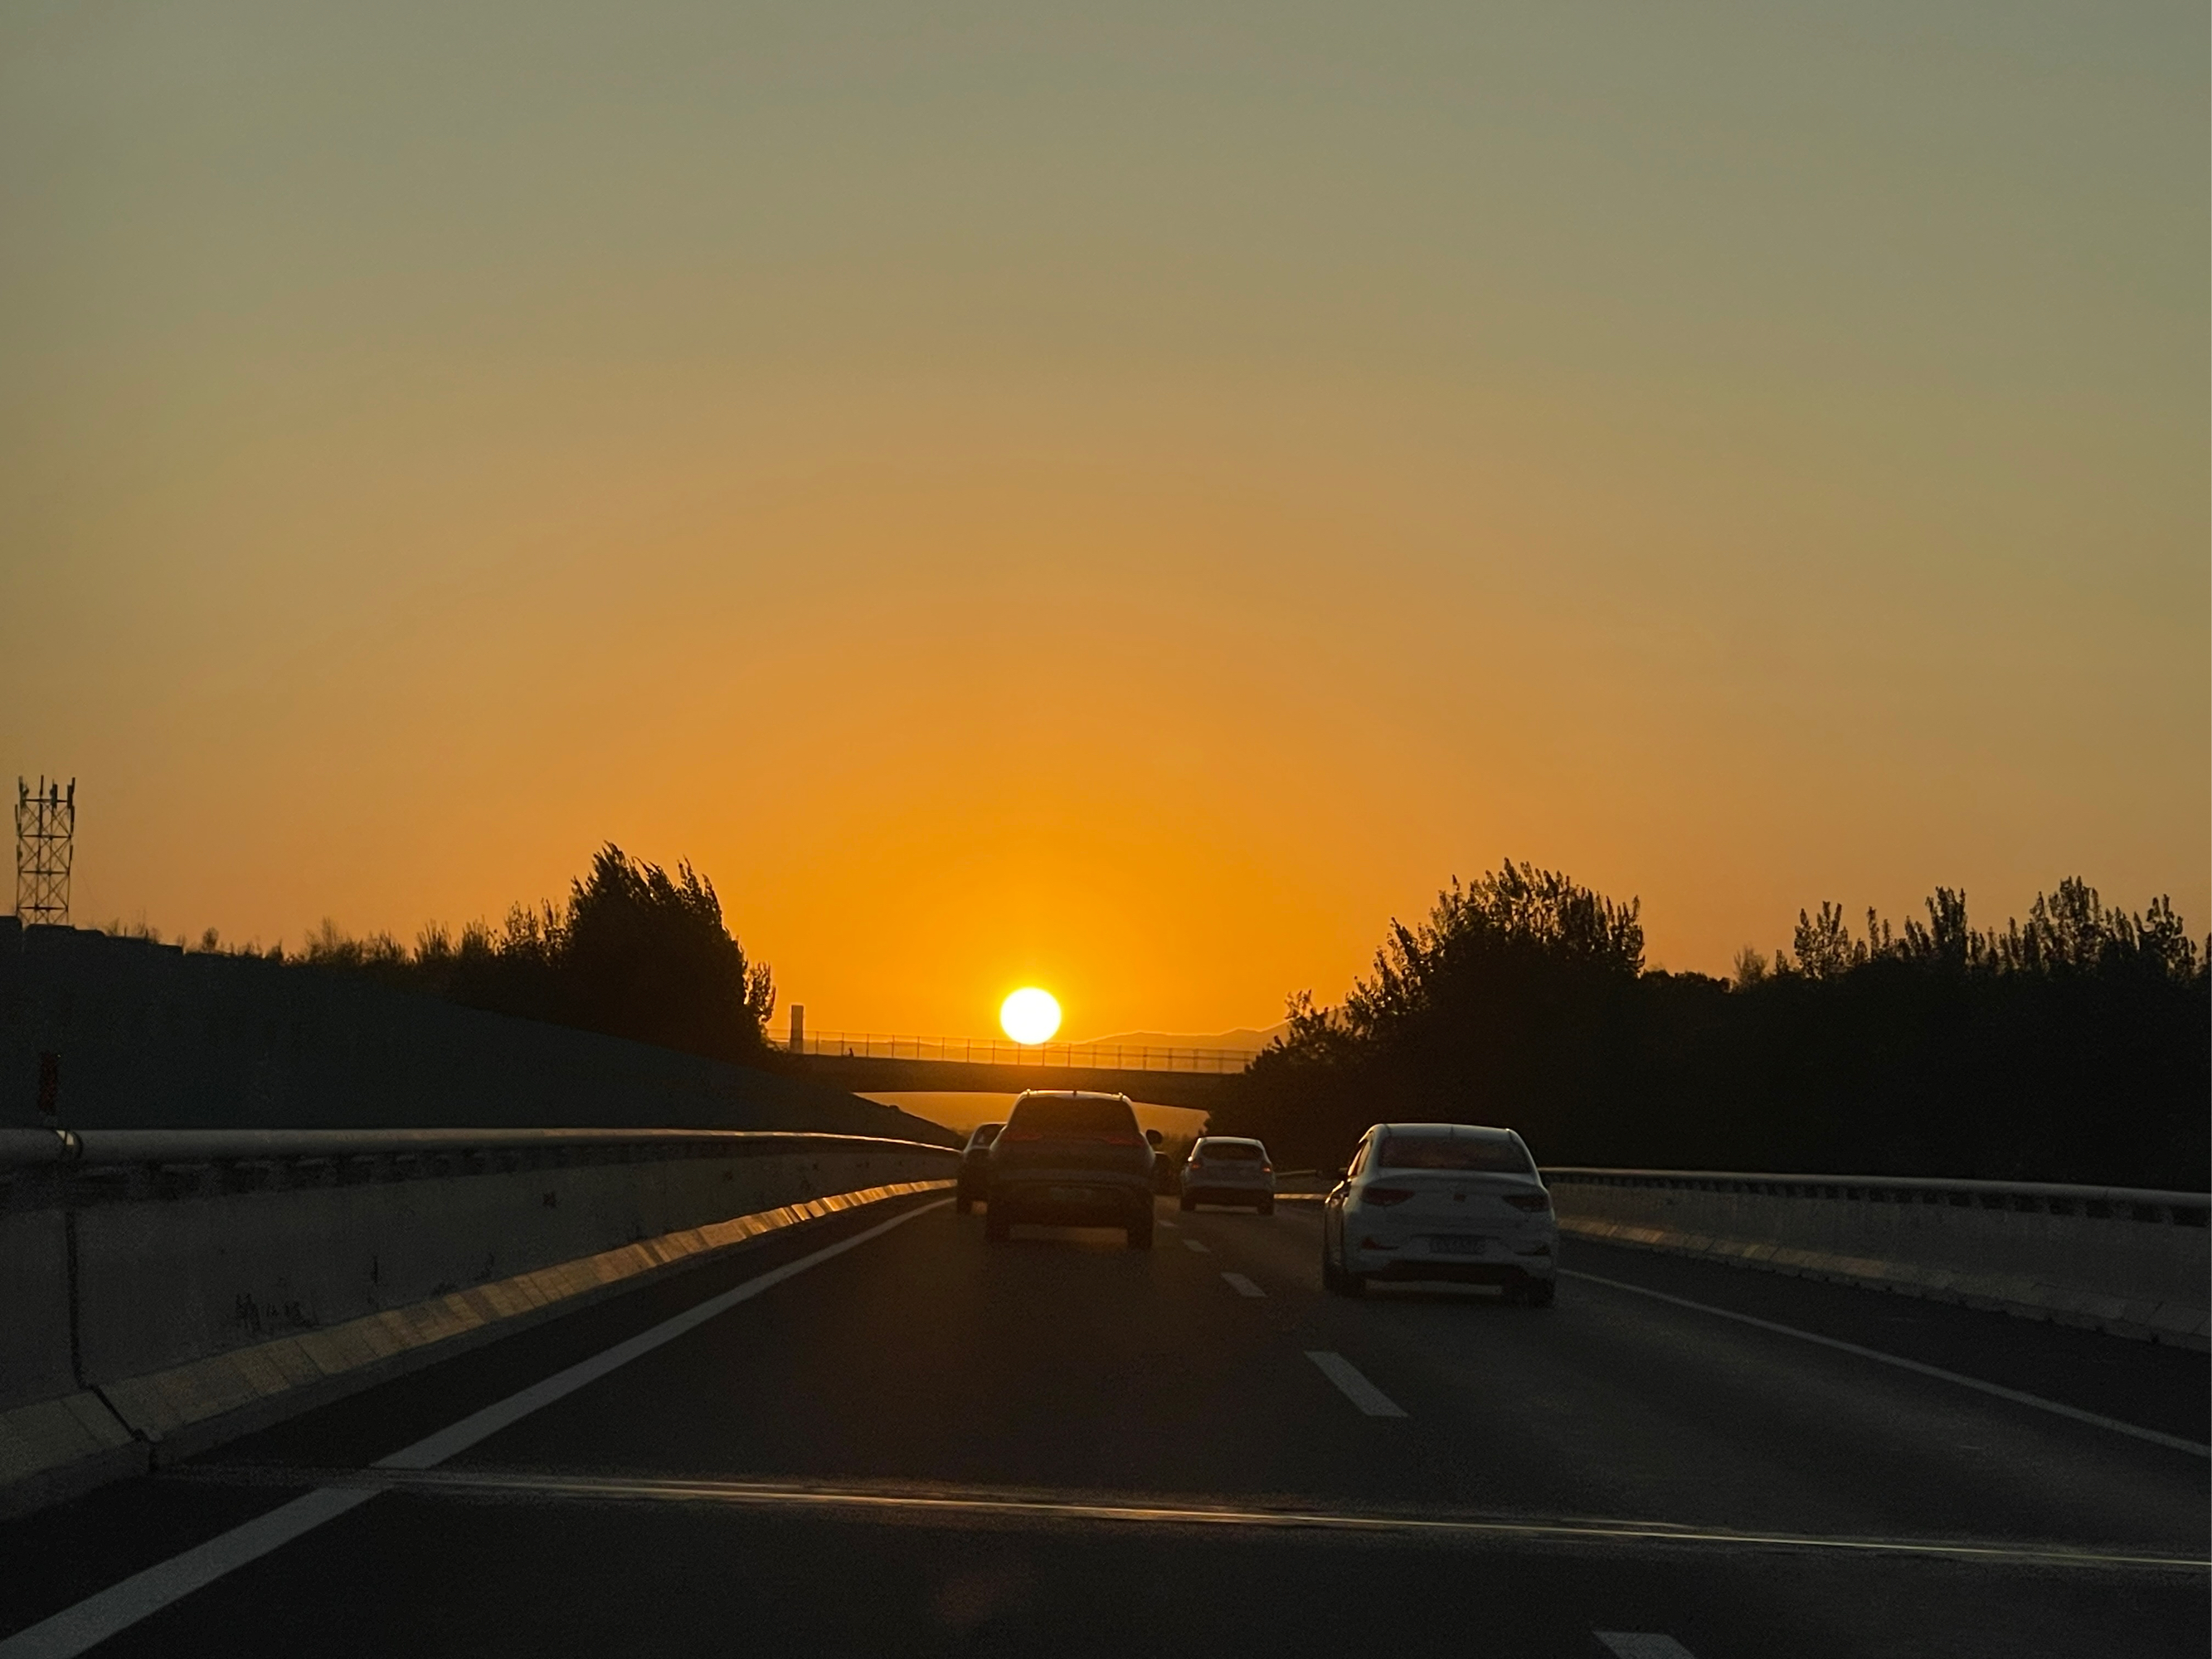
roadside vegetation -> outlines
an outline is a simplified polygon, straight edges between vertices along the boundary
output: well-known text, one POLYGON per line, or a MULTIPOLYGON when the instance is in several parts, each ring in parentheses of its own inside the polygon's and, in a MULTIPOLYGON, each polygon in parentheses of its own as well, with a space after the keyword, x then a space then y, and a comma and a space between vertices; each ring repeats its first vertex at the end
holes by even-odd
MULTIPOLYGON (((769 965, 751 960, 726 927, 717 892, 686 862, 674 872, 633 859, 611 842, 596 853, 588 872, 573 882, 564 902, 513 908, 499 929, 476 921, 455 934, 435 924, 422 931, 411 948, 386 933, 351 938, 327 921, 289 957, 280 946, 265 954, 311 969, 360 975, 398 988, 440 996, 471 1007, 592 1030, 726 1060, 757 1061, 769 1051, 764 1035, 775 999, 769 965)), ((223 948, 212 929, 197 943, 204 951, 223 948)))
POLYGON ((2163 897, 2138 915, 2106 908, 2086 882, 2069 878, 2002 928, 1976 929, 1963 893, 1941 888, 1899 928, 1869 912, 1860 934, 1832 903, 1800 915, 1790 948, 1740 953, 1733 979, 1646 969, 1638 901, 1613 901, 1558 873, 1510 862, 1468 885, 1455 881, 1419 924, 1393 922, 1370 971, 1337 1006, 1293 995, 1286 1032, 1258 1057, 1213 1121, 1215 1131, 1263 1136, 1280 1163, 1338 1164, 1368 1123, 1395 1119, 1451 1119, 1514 1126, 1550 1164, 1981 1177, 2205 1189, 2212 1067, 2206 957, 2163 897))

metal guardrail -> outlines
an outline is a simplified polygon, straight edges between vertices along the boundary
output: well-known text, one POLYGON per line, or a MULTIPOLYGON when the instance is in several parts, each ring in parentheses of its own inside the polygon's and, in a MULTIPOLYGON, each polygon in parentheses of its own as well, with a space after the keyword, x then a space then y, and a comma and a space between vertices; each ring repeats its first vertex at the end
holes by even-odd
POLYGON ((1018 1044, 1009 1040, 918 1036, 848 1032, 808 1031, 794 1050, 787 1038, 773 1042, 781 1052, 821 1057, 925 1060, 988 1066, 1228 1074, 1243 1072, 1258 1050, 1091 1043, 1018 1044))
POLYGON ((1559 1166, 1541 1169, 1546 1182, 1746 1193, 1790 1198, 1939 1205, 2123 1218, 2204 1228, 2212 1212, 2212 1194, 2104 1186, 1881 1176, 1760 1173, 1559 1166))
POLYGON ((333 1186, 596 1164, 758 1157, 807 1152, 927 1153, 957 1159, 957 1147, 903 1139, 815 1132, 680 1129, 103 1130, 81 1130, 0 1129, 0 1200, 15 1182, 30 1182, 33 1204, 52 1203, 59 1182, 93 1201, 333 1186))

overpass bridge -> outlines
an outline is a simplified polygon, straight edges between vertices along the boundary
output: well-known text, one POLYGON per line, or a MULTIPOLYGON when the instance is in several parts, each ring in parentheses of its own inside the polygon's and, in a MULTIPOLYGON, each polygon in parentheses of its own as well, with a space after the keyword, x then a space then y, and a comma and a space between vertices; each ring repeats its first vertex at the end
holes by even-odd
POLYGON ((1257 1051, 1249 1049, 1100 1043, 1020 1044, 996 1039, 912 1036, 862 1032, 806 1032, 776 1044, 792 1071, 811 1081, 861 1094, 927 1091, 1012 1092, 1030 1089, 1070 1089, 1122 1093, 1146 1103, 1209 1110, 1223 1098, 1230 1080, 1244 1072, 1257 1051))

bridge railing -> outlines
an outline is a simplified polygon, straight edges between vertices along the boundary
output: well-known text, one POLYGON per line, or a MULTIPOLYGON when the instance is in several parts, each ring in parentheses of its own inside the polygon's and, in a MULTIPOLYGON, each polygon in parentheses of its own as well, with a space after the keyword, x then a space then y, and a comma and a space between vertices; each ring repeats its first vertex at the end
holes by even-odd
POLYGON ((1255 1056, 1256 1050, 1120 1044, 1111 1042, 1022 1044, 1002 1039, 923 1036, 862 1032, 807 1031, 795 1050, 787 1038, 775 1042, 782 1051, 823 1057, 920 1060, 1018 1067, 1215 1073, 1241 1073, 1255 1056))

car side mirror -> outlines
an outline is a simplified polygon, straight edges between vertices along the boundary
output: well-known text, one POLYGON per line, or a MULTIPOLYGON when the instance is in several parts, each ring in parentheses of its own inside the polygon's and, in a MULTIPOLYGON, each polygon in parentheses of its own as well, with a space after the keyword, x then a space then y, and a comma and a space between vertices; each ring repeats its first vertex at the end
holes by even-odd
POLYGON ((1145 1134, 1146 1142, 1154 1149, 1158 1149, 1164 1144, 1164 1137, 1160 1130, 1156 1128, 1146 1130, 1145 1134))

